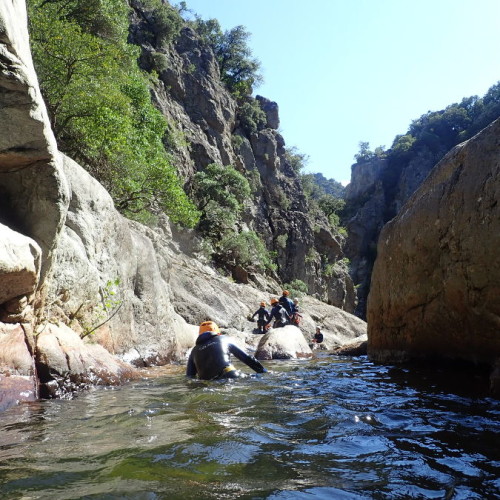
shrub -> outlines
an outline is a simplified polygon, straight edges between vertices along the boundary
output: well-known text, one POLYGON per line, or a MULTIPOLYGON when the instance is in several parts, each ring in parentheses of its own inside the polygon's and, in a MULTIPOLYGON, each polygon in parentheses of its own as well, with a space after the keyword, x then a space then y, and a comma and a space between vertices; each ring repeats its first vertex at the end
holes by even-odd
POLYGON ((220 242, 219 247, 219 255, 224 258, 225 262, 231 265, 239 265, 246 269, 262 272, 266 270, 276 270, 276 266, 272 261, 268 252, 264 244, 257 234, 251 231, 238 233, 234 232, 224 236, 220 242))
POLYGON ((284 289, 287 289, 292 297, 300 297, 308 293, 308 288, 307 284, 302 281, 303 280, 296 279, 288 283, 283 284, 284 289))

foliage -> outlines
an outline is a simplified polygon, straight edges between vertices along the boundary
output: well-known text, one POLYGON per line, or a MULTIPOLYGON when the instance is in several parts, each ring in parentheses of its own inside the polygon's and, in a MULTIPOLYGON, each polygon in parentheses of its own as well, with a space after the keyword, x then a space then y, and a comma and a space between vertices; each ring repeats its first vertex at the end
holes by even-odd
POLYGON ((273 262, 267 249, 262 241, 255 232, 249 231, 245 231, 240 233, 232 232, 225 235, 220 242, 219 247, 219 255, 223 258, 224 262, 233 265, 239 265, 246 269, 255 270, 255 271, 276 270, 276 266, 273 262))
POLYGON ((128 8, 123 0, 91 0, 88 4, 83 0, 30 0, 29 15, 33 55, 40 83, 59 148, 81 164, 108 189, 118 207, 125 215, 144 220, 149 212, 163 210, 176 222, 192 227, 198 221, 198 213, 187 197, 165 150, 162 141, 166 128, 166 120, 152 105, 149 92, 148 79, 137 67, 138 48, 127 44, 128 8))
POLYGON ((99 292, 101 300, 98 305, 82 303, 77 310, 71 315, 71 319, 77 319, 82 326, 83 332, 79 335, 82 339, 92 334, 98 329, 112 319, 118 312, 122 305, 123 301, 118 296, 118 288, 120 284, 119 277, 114 280, 108 280, 105 286, 100 288, 99 292))
POLYGON ((267 119, 265 113, 261 108, 257 100, 252 97, 246 97, 243 103, 239 107, 238 112, 238 116, 240 123, 240 125, 245 132, 247 136, 256 133, 258 130, 262 130, 266 124, 267 119))
POLYGON ((173 41, 178 34, 184 22, 180 14, 179 10, 160 0, 137 0, 142 9, 146 13, 147 22, 141 26, 142 33, 151 44, 157 48, 164 48, 173 41))
POLYGON ((312 181, 321 189, 324 194, 329 194, 337 198, 343 198, 345 190, 344 186, 339 182, 334 179, 329 179, 325 178, 323 174, 319 173, 315 173, 311 174, 308 174, 312 176, 311 182, 312 181))
POLYGON ((381 159, 385 157, 384 147, 382 146, 377 147, 374 152, 370 150, 369 142, 360 141, 359 146, 359 152, 355 156, 356 162, 367 162, 372 161, 376 159, 381 159))
POLYGON ((288 238, 288 234, 281 234, 276 237, 276 244, 278 247, 283 249, 287 247, 286 246, 288 238))
POLYGON ((291 296, 294 297, 300 297, 308 293, 308 287, 306 283, 301 280, 297 279, 293 280, 289 283, 284 283, 283 288, 289 291, 291 296))
POLYGON ((203 212, 211 202, 229 211, 238 213, 242 210, 244 201, 250 197, 251 192, 249 184, 246 178, 231 166, 223 166, 216 164, 210 164, 202 171, 196 173, 194 177, 193 189, 199 210, 203 212))
POLYGON ((303 153, 299 152, 297 147, 293 146, 285 149, 285 158, 296 173, 298 173, 305 168, 309 160, 309 156, 303 153))
POLYGON ((193 24, 194 28, 200 36, 212 49, 219 64, 221 79, 232 94, 238 99, 251 95, 254 87, 262 83, 262 77, 260 73, 260 62, 252 56, 248 41, 250 34, 245 27, 240 25, 223 32, 218 21, 214 19, 204 20, 197 16, 193 24))

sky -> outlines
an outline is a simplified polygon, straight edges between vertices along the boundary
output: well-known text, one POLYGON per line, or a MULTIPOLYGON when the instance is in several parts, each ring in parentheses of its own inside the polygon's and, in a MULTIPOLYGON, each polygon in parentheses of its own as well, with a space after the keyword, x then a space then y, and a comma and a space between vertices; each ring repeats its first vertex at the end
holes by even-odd
POLYGON ((288 147, 293 147, 310 158, 304 172, 318 172, 345 184, 350 178, 352 165, 361 141, 369 143, 372 150, 379 146, 390 147, 396 135, 406 133, 411 122, 429 111, 437 111, 473 95, 483 96, 500 78, 500 0, 187 0, 187 6, 204 19, 216 18, 224 31, 243 24, 251 34, 249 43, 253 56, 260 61, 264 83, 253 92, 278 103, 280 118, 280 131, 288 147))

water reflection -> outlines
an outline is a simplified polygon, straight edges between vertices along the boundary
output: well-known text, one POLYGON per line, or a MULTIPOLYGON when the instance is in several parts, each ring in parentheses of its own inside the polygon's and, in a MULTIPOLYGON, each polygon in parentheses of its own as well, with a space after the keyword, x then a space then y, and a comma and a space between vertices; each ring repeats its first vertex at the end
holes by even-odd
POLYGON ((373 365, 364 358, 338 359, 325 356, 314 361, 268 362, 271 372, 266 376, 212 383, 185 380, 183 367, 169 367, 167 373, 151 369, 143 380, 122 388, 92 390, 71 401, 44 401, 13 408, 2 414, 0 423, 0 493, 2 498, 112 498, 198 498, 341 498, 498 498, 500 469, 499 402, 486 398, 472 398, 463 390, 446 390, 445 382, 399 369, 373 365))

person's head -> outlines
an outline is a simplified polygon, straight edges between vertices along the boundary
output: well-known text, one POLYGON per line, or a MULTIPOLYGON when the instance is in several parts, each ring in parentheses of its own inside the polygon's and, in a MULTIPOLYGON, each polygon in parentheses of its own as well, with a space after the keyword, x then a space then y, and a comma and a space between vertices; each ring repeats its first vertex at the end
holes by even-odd
POLYGON ((288 297, 289 295, 289 291, 287 290, 283 290, 283 293, 282 291, 283 296, 288 297))
POLYGON ((261 303, 260 301, 260 306, 263 307, 267 306, 266 305, 266 302, 262 301, 261 303))
POLYGON ((274 306, 278 304, 279 304, 279 300, 275 298, 272 298, 270 302, 272 306, 274 306))
POLYGON ((218 326, 215 322, 211 321, 205 321, 200 324, 199 329, 199 335, 200 335, 206 332, 212 332, 216 334, 220 335, 220 330, 218 326))
POLYGON ((293 301, 294 304, 298 304, 299 302, 298 298, 294 298, 293 301))
POLYGON ((320 327, 318 325, 316 328, 316 333, 320 333, 321 331, 320 327))

